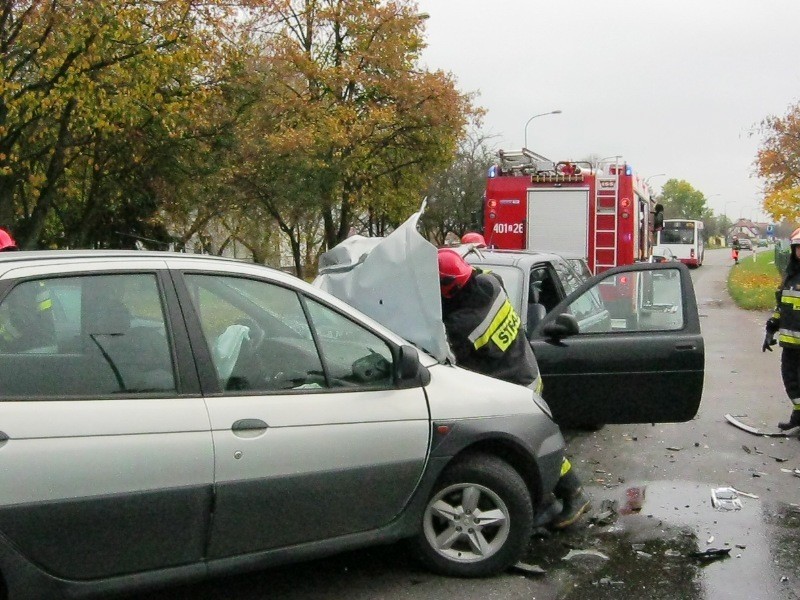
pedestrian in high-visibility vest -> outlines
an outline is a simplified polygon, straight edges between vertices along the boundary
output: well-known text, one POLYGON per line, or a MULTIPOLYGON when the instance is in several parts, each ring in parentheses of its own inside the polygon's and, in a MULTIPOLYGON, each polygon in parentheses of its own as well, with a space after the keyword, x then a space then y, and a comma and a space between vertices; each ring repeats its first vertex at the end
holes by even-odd
POLYGON ((736 264, 738 264, 739 255, 740 249, 740 245, 739 241, 738 236, 733 236, 732 241, 731 252, 731 256, 736 264))

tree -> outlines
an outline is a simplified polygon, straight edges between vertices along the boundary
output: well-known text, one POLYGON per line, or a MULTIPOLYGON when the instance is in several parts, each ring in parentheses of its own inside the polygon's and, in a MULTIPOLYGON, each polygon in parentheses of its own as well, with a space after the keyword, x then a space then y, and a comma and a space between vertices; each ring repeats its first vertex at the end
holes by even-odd
POLYGON ((198 124, 193 117, 217 86, 217 71, 226 13, 223 0, 138 0, 132 3, 107 0, 6 0, 0 24, 0 223, 13 224, 23 247, 35 247, 48 237, 57 238, 57 232, 46 232, 48 225, 56 226, 62 215, 73 221, 60 227, 81 223, 83 228, 77 239, 86 240, 88 226, 107 226, 123 213, 128 222, 146 221, 154 212, 154 202, 132 202, 128 191, 137 186, 143 191, 141 167, 148 162, 147 150, 159 145, 155 142, 176 140, 187 134, 192 135, 198 124), (122 210, 106 210, 104 221, 98 208, 112 206, 117 199, 127 203, 122 210))
POLYGON ((764 137, 755 162, 757 174, 766 181, 765 191, 764 208, 777 221, 785 219, 792 222, 800 221, 800 104, 791 105, 783 117, 769 116, 760 124, 764 137))
POLYGON ((423 234, 437 245, 444 245, 448 235, 453 234, 459 238, 468 231, 480 231, 482 222, 483 197, 485 192, 487 172, 494 160, 494 153, 487 143, 487 138, 477 130, 477 121, 459 145, 459 150, 455 160, 445 171, 435 177, 428 191, 428 205, 419 225, 423 234))
MULTIPOLYGON (((469 97, 458 92, 451 75, 421 69, 418 62, 423 45, 424 15, 418 14, 416 3, 404 0, 262 0, 250 4, 260 6, 259 19, 264 36, 264 114, 271 115, 270 126, 251 133, 252 146, 259 144, 262 151, 249 153, 254 162, 240 166, 254 175, 266 168, 258 162, 271 161, 292 167, 286 176, 304 185, 290 190, 275 189, 268 195, 285 232, 296 229, 291 221, 316 214, 323 224, 323 247, 331 247, 348 236, 356 224, 376 232, 401 221, 418 206, 431 176, 450 164, 472 109, 469 97)), ((261 177, 250 177, 250 183, 263 181, 261 177)))
POLYGON ((683 180, 669 179, 662 187, 662 192, 657 201, 664 205, 664 218, 684 218, 704 221, 713 217, 713 211, 707 207, 705 195, 687 182, 683 180))

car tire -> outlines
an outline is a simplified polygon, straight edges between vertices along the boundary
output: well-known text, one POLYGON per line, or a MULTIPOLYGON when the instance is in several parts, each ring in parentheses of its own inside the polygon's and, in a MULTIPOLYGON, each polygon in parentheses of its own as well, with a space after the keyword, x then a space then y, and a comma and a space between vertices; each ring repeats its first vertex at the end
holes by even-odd
POLYGON ((518 561, 529 543, 533 526, 533 504, 531 495, 521 476, 508 463, 489 455, 472 455, 452 465, 445 470, 434 488, 422 514, 419 533, 413 541, 420 559, 430 570, 444 575, 462 577, 482 577, 500 573, 518 561))

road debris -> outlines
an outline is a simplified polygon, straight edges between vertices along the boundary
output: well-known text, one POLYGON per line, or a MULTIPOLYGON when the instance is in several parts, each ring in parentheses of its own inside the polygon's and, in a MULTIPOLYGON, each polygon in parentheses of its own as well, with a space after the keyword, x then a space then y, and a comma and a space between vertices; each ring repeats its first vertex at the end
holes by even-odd
POLYGON ((546 571, 538 565, 525 563, 521 561, 513 565, 512 569, 516 570, 528 575, 536 575, 538 576, 546 574, 546 571))
POLYGON ((609 577, 603 577, 598 581, 593 583, 594 586, 601 585, 621 586, 625 584, 623 581, 613 580, 609 577))
POLYGON ((800 477, 800 469, 794 468, 796 469, 791 469, 781 468, 781 472, 786 473, 792 474, 798 477, 800 477))
POLYGON ((720 549, 716 548, 710 548, 704 551, 691 552, 686 556, 706 562, 720 559, 728 557, 731 551, 731 548, 724 548, 720 549))
POLYGON ((675 446, 669 446, 671 447, 667 447, 667 450, 676 452, 679 451, 680 451, 684 448, 675 446))
POLYGON ((577 557, 588 556, 599 558, 605 560, 609 560, 608 556, 596 550, 572 549, 561 559, 567 561, 577 557))
POLYGON ((736 490, 737 494, 744 497, 755 499, 759 499, 759 496, 755 494, 744 492, 740 490, 736 490))
POLYGON ((719 487, 711 490, 712 503, 713 507, 719 510, 731 511, 736 510, 741 510, 742 506, 741 501, 738 497, 738 492, 734 488, 728 487, 719 487))
POLYGON ((610 525, 612 523, 618 518, 616 507, 618 503, 614 500, 604 498, 598 511, 589 518, 590 523, 600 526, 610 525))

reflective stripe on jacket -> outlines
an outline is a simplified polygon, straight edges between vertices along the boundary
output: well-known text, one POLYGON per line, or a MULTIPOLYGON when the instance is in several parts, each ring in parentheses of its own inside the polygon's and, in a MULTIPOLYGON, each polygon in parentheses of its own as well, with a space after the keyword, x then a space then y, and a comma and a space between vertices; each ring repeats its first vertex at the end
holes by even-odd
POLYGON ((521 385, 531 385, 538 377, 538 366, 529 343, 521 327, 521 320, 511 305, 498 277, 493 274, 476 271, 465 286, 452 298, 443 300, 443 318, 449 341, 458 365, 464 368, 521 385))
POLYGON ((778 333, 778 342, 783 347, 800 348, 800 272, 786 280, 781 290, 776 294, 777 304, 773 316, 770 320, 778 333))

